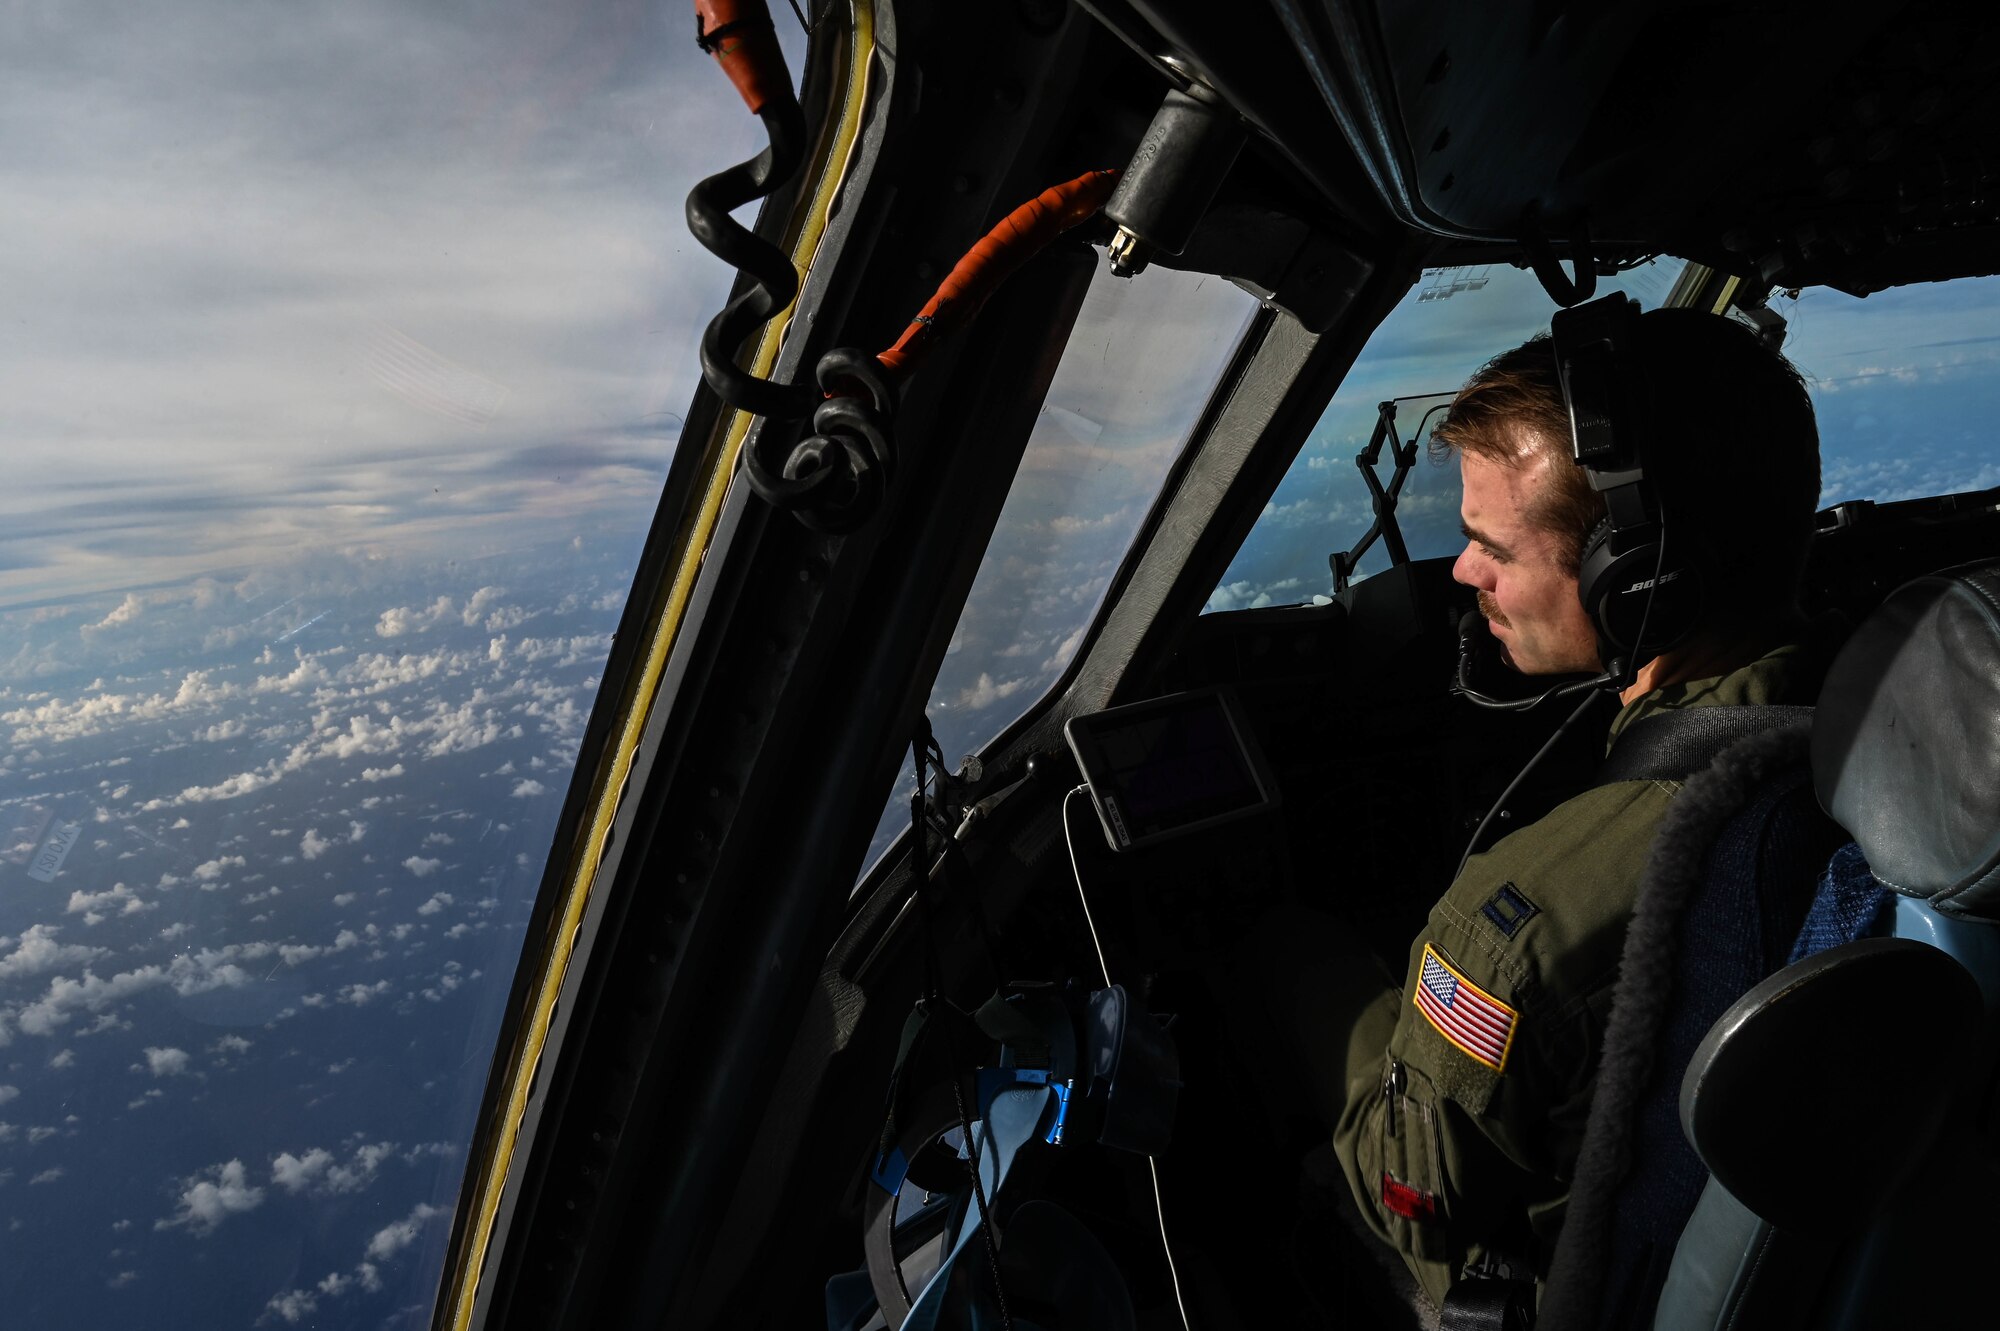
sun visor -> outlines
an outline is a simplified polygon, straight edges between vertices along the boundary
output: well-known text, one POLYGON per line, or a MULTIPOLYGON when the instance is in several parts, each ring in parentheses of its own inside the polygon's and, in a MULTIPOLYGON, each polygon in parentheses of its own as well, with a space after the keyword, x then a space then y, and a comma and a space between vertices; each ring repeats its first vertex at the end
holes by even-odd
POLYGON ((1947 915, 2000 920, 2000 561, 1984 561, 1912 581, 1896 591, 1855 633, 1829 670, 1817 711, 1811 744, 1815 788, 1826 811, 1855 837, 1877 879, 1902 894, 1923 898, 1947 915))

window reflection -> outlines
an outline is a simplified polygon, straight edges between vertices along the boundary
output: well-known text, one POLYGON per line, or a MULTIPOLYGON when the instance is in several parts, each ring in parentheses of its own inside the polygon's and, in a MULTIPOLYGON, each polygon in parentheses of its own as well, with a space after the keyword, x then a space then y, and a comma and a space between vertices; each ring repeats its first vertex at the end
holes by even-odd
MULTIPOLYGON (((1426 412, 1451 396, 1484 361, 1547 328, 1554 305, 1532 273, 1502 265, 1428 271, 1380 325, 1348 373, 1205 607, 1210 612, 1306 602, 1333 592, 1329 553, 1351 548, 1374 519, 1369 494, 1354 465, 1375 426, 1380 402, 1394 398, 1415 398, 1399 405, 1398 428, 1404 440, 1426 412)), ((1456 553, 1464 545, 1458 530, 1459 485, 1456 467, 1436 465, 1420 454, 1399 501, 1396 517, 1413 560, 1456 553)), ((1663 302, 1684 264, 1664 258, 1600 281, 1599 292, 1622 291, 1650 309, 1663 302)), ((1360 577, 1387 566, 1387 552, 1379 541, 1359 561, 1360 577)), ((1378 472, 1386 485, 1390 472, 1386 450, 1378 472)))
MULTIPOLYGON (((1090 287, 926 705, 934 731, 949 762, 976 751, 1044 694, 1067 668, 1123 556, 1256 307, 1255 299, 1222 279, 1155 267, 1134 280, 1121 279, 1100 268, 1090 287)), ((905 774, 888 803, 865 862, 872 863, 907 823, 912 779, 905 774)))
POLYGON ((39 1328, 420 1325, 428 1320, 452 1207, 513 968, 602 665, 698 367, 694 341, 733 277, 682 233, 681 200, 695 179, 759 149, 759 129, 673 16, 619 3, 265 6, 195 2, 18 6, 0 21, 10 132, 1 139, 5 485, 0 485, 0 1228, 0 1321, 39 1328))

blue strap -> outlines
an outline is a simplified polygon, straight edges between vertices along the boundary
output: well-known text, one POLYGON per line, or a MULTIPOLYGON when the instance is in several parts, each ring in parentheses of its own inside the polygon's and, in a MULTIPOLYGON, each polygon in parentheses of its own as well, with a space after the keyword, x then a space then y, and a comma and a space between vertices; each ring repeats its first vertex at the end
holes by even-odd
MULTIPOLYGON (((983 1121, 973 1128, 978 1147, 980 1177, 989 1201, 995 1198, 1020 1149, 1033 1137, 1054 1092, 1047 1085, 1027 1085, 999 1091, 994 1097, 983 1121)), ((913 1300, 911 1310, 903 1325, 903 1331, 935 1331, 954 1266, 980 1230, 978 1207, 968 1207, 952 1248, 922 1292, 913 1300)))

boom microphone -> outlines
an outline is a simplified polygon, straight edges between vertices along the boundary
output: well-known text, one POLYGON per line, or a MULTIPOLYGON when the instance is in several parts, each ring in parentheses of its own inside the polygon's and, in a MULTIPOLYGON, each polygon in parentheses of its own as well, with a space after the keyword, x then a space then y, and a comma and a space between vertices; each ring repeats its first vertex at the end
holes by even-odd
POLYGON ((1500 711, 1528 711, 1549 700, 1603 687, 1622 687, 1625 670, 1623 661, 1614 660, 1607 671, 1593 678, 1555 685, 1541 693, 1525 699, 1511 700, 1497 699, 1475 689, 1471 681, 1476 639, 1484 634, 1485 616, 1475 609, 1465 613, 1458 622, 1458 660, 1452 692, 1483 708, 1500 711))

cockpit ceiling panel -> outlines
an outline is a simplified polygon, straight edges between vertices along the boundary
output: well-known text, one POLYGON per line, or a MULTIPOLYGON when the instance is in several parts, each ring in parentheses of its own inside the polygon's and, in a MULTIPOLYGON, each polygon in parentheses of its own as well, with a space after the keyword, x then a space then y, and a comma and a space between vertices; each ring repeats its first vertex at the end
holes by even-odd
MULTIPOLYGON (((1385 208, 1406 229, 1448 240, 1513 244, 1537 224, 1564 251, 1572 234, 1586 229, 1601 260, 1664 250, 1784 286, 1825 283, 1853 291, 2000 270, 2000 163, 1988 141, 2000 109, 2000 10, 1942 0, 1862 4, 1847 0, 1771 0, 1767 3, 1561 0, 1499 5, 1467 0, 1268 0, 1293 48, 1321 103, 1263 127, 1293 157, 1342 141, 1385 208)), ((1133 0, 1167 46, 1201 40, 1198 27, 1175 17, 1205 6, 1185 0, 1133 0)), ((1204 51, 1181 50, 1199 66, 1204 51)))

